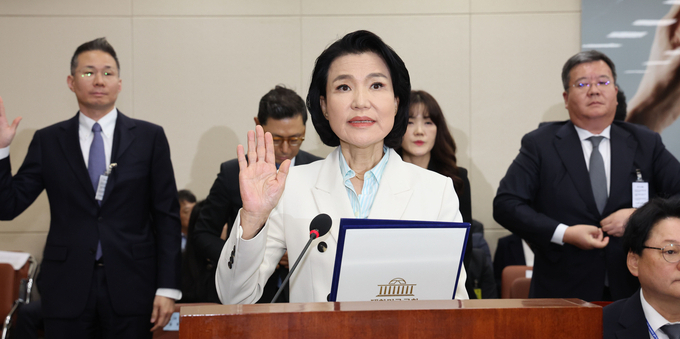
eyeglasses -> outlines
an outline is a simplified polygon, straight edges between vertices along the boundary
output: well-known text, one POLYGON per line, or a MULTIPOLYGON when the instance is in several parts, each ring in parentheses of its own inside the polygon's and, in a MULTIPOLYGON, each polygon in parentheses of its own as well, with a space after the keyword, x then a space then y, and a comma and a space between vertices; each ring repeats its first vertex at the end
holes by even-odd
POLYGON ((294 137, 273 137, 273 143, 275 146, 279 146, 285 141, 287 141, 290 146, 297 146, 301 144, 304 140, 306 138, 302 137, 292 136, 294 137))
MULTIPOLYGON (((88 78, 94 76, 95 74, 96 73, 92 72, 87 71, 80 74, 80 76, 84 78, 88 78)), ((105 77, 106 76, 114 75, 114 73, 110 72, 104 72, 102 73, 105 77)))
POLYGON ((611 83, 611 81, 607 80, 601 80, 594 83, 584 82, 577 82, 571 86, 577 89, 589 89, 593 83, 596 87, 601 88, 608 88, 611 83))
POLYGON ((660 250, 665 260, 670 263, 677 263, 680 259, 680 245, 674 244, 671 244, 667 245, 662 248, 643 246, 643 248, 648 249, 653 249, 660 250))

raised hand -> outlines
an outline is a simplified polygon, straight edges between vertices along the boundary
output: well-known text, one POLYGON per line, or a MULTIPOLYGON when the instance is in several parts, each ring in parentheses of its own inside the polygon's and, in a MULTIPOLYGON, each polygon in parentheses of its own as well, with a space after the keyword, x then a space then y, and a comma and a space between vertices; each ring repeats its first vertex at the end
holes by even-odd
POLYGON ((275 156, 272 135, 263 131, 262 127, 258 125, 255 132, 248 131, 248 143, 247 162, 243 146, 238 144, 237 151, 240 172, 239 177, 240 192, 243 204, 240 217, 243 233, 242 238, 247 240, 255 236, 266 221, 270 213, 277 204, 283 192, 290 165, 290 160, 283 161, 280 166, 278 172, 275 163, 275 156))
POLYGON ((0 96, 0 148, 9 147, 16 133, 17 128, 22 118, 20 117, 15 118, 11 126, 8 122, 5 112, 4 103, 0 96))

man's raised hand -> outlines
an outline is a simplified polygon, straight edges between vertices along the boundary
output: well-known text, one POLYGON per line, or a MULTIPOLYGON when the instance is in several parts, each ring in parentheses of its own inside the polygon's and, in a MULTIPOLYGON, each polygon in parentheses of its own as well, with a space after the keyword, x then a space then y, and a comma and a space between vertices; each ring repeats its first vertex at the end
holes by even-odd
POLYGON ((20 117, 15 118, 11 126, 8 122, 6 115, 3 101, 0 96, 0 148, 4 148, 9 147, 11 143, 16 134, 17 127, 22 118, 20 117))

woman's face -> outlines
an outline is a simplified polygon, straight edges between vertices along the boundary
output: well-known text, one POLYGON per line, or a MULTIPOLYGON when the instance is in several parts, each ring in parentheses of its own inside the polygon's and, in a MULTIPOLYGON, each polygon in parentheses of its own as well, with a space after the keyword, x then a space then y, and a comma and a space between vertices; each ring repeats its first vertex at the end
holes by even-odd
POLYGON ((432 121, 427 113, 423 104, 419 103, 410 107, 410 115, 407 130, 402 142, 402 148, 404 153, 413 156, 424 156, 431 152, 432 148, 434 147, 437 130, 437 126, 432 121))
POLYGON ((371 52, 359 54, 350 54, 339 57, 332 62, 328 72, 328 79, 325 97, 320 97, 321 110, 329 121, 331 128, 343 143, 362 148, 366 148, 378 144, 382 145, 384 139, 393 127, 399 100, 395 97, 389 70, 387 66, 379 56, 371 52))

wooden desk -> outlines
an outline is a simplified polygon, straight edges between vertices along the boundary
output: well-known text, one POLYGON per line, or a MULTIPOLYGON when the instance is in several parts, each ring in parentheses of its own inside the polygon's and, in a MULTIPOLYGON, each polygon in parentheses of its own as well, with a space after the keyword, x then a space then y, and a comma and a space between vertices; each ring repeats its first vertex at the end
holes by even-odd
POLYGON ((602 307, 576 299, 489 299, 477 300, 358 302, 229 305, 182 307, 180 314, 180 339, 219 338, 386 338, 577 338, 602 338, 602 307))

